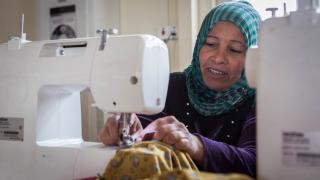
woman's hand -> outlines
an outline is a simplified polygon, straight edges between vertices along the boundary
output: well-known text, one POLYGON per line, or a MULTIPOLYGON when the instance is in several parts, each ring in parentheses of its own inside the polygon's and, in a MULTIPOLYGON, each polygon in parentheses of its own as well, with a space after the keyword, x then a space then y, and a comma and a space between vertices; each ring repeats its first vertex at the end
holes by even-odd
POLYGON ((153 138, 174 146, 178 149, 187 152, 191 157, 193 159, 199 163, 202 163, 203 159, 203 145, 199 138, 196 136, 190 133, 184 124, 180 122, 173 116, 165 116, 167 117, 160 118, 156 120, 151 123, 141 132, 140 136, 141 138, 146 134, 151 133, 149 132, 154 132, 153 138))
MULTIPOLYGON (((118 122, 120 118, 120 114, 116 114, 118 115, 114 115, 107 119, 107 120, 104 126, 100 131, 99 134, 99 138, 102 143, 106 145, 118 145, 120 142, 119 130, 118 126, 118 122)), ((135 140, 135 137, 139 135, 139 134, 143 129, 142 125, 141 125, 140 121, 136 115, 137 114, 131 114, 131 119, 130 134, 135 140)))

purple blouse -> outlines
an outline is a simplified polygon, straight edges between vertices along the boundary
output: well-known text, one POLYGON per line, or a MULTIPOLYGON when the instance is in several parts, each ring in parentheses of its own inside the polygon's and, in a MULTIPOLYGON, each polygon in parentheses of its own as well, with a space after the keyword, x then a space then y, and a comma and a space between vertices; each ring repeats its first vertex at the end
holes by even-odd
POLYGON ((189 100, 185 83, 185 77, 183 73, 171 73, 170 78, 169 87, 166 102, 165 109, 159 114, 151 116, 139 115, 141 122, 144 127, 148 125, 153 120, 164 116, 171 115, 175 116, 179 121, 185 124, 188 128, 189 132, 193 133, 199 137, 203 143, 204 147, 204 160, 202 164, 197 164, 200 170, 218 173, 233 173, 231 172, 243 173, 255 177, 256 175, 256 137, 255 132, 256 126, 256 122, 254 97, 249 98, 243 102, 235 109, 229 112, 215 116, 204 116, 198 113, 193 107, 189 100))

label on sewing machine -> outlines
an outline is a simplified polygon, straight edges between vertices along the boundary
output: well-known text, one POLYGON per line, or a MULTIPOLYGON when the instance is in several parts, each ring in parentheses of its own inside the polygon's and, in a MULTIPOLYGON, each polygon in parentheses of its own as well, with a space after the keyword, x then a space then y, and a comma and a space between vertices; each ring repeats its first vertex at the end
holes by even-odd
POLYGON ((293 167, 320 167, 320 132, 302 132, 290 131, 288 132, 283 132, 282 135, 282 159, 283 165, 293 167))
POLYGON ((24 119, 22 118, 4 117, 0 117, 0 140, 20 141, 23 141, 23 135, 24 123, 24 119))

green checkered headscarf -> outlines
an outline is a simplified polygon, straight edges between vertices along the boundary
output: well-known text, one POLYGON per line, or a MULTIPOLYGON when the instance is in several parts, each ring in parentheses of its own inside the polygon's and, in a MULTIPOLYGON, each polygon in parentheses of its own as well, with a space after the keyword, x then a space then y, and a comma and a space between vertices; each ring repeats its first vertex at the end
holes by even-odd
POLYGON ((261 19, 257 11, 246 1, 234 1, 230 2, 227 2, 220 4, 210 11, 204 20, 199 31, 196 42, 193 55, 192 63, 184 72, 186 76, 186 83, 188 90, 188 95, 191 103, 196 110, 202 115, 207 116, 218 115, 230 111, 234 109, 245 100, 255 95, 255 90, 250 88, 247 83, 246 78, 243 72, 239 80, 228 89, 223 91, 217 91, 209 89, 203 82, 199 62, 199 53, 206 40, 208 34, 215 24, 221 21, 227 21, 232 23, 238 27, 244 36, 247 48, 257 44, 258 32, 261 19))

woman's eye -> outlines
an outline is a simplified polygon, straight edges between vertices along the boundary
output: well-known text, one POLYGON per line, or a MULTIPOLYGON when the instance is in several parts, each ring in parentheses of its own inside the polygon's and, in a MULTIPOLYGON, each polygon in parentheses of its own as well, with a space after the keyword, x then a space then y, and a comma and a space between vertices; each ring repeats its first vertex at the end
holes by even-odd
POLYGON ((205 44, 208 46, 213 47, 217 47, 219 45, 217 43, 211 42, 206 42, 205 44))
POLYGON ((229 50, 234 53, 240 54, 244 51, 238 49, 232 48, 229 50))

